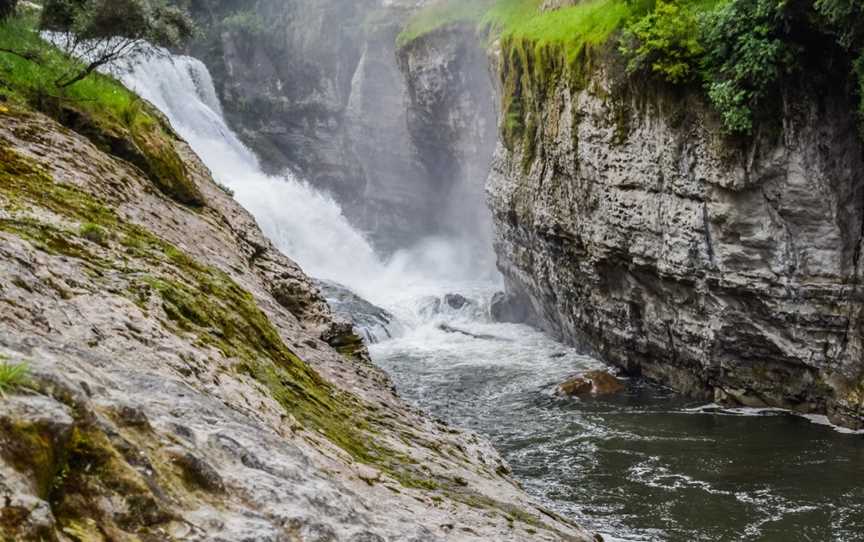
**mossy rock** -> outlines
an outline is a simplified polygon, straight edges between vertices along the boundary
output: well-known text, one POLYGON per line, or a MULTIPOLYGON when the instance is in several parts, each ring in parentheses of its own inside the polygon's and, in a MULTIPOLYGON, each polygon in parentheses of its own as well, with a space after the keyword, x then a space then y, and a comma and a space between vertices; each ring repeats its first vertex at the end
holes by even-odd
POLYGON ((205 202, 204 196, 190 176, 185 164, 174 147, 175 136, 156 112, 149 111, 149 106, 142 106, 130 114, 125 124, 108 117, 97 117, 67 102, 57 100, 43 101, 39 105, 39 109, 70 129, 86 137, 102 151, 122 159, 138 167, 165 195, 182 204, 193 206, 203 206, 205 202))

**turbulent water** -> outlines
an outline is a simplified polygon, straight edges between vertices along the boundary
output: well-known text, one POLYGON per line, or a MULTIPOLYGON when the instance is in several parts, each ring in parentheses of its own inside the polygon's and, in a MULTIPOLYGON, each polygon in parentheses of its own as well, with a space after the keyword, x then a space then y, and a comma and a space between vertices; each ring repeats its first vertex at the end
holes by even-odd
POLYGON ((334 201, 288 173, 277 178, 262 174, 257 161, 225 124, 209 73, 201 63, 185 56, 144 60, 122 76, 125 82, 162 110, 212 170, 215 178, 235 192, 236 199, 253 213, 268 236, 311 275, 343 284, 395 315, 394 336, 370 347, 374 360, 390 372, 403 396, 435 415, 488 436, 512 465, 516 477, 544 504, 605 535, 608 540, 709 541, 864 541, 864 438, 776 411, 725 411, 683 400, 668 392, 635 382, 621 396, 580 400, 555 398, 553 387, 571 374, 602 365, 525 326, 490 323, 488 301, 499 286, 497 277, 466 240, 432 238, 382 261, 360 233, 350 226, 334 201), (470 302, 448 304, 443 296, 453 293, 464 295, 470 302))

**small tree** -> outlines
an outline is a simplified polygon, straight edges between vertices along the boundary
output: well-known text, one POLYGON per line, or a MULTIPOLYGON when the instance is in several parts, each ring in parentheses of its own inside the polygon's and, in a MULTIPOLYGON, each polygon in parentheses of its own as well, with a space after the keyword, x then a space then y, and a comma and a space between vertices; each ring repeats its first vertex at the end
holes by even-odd
POLYGON ((176 7, 169 6, 162 0, 47 0, 42 11, 41 28, 54 33, 53 41, 69 55, 82 59, 85 63, 82 69, 64 75, 54 83, 60 87, 67 87, 85 78, 99 68, 122 59, 154 51, 152 47, 174 47, 191 38, 194 33, 193 23, 185 12, 176 7))
POLYGON ((18 0, 0 0, 0 20, 6 19, 14 13, 18 0))

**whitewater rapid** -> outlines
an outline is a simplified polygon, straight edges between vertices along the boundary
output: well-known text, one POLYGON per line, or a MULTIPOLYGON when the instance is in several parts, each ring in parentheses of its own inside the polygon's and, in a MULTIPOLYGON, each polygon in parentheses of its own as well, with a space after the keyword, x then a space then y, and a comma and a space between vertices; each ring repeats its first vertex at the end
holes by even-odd
POLYGON ((202 62, 186 56, 148 58, 118 73, 124 82, 165 113, 179 134, 190 143, 219 182, 231 189, 279 249, 299 263, 310 276, 342 284, 396 316, 400 333, 369 347, 374 361, 390 373, 403 396, 438 417, 488 436, 513 468, 526 490, 547 506, 601 533, 609 541, 823 540, 856 541, 864 527, 864 438, 838 433, 781 412, 732 412, 694 403, 661 389, 635 382, 625 394, 610 398, 560 399, 552 393, 556 385, 573 373, 602 367, 601 363, 525 326, 490 322, 488 307, 492 294, 501 287, 499 276, 472 252, 471 244, 459 239, 431 238, 382 260, 362 235, 347 222, 337 203, 288 171, 279 176, 264 175, 257 160, 225 122, 211 76, 202 62), (445 295, 459 293, 470 301, 458 309, 445 303, 445 295))

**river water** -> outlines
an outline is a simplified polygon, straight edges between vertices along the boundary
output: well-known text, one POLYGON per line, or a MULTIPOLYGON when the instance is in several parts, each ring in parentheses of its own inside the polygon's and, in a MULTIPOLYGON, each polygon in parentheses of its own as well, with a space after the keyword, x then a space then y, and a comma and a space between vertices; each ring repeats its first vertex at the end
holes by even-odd
POLYGON ((511 465, 515 476, 541 503, 604 535, 607 540, 648 541, 864 541, 864 435, 844 433, 812 420, 775 411, 727 410, 694 402, 642 382, 628 382, 627 392, 611 397, 564 399, 552 395, 555 385, 575 373, 604 366, 526 326, 490 322, 488 307, 491 295, 502 287, 494 270, 478 263, 467 240, 432 238, 383 261, 343 216, 338 205, 289 173, 275 178, 262 173, 255 158, 226 126, 210 75, 199 61, 184 56, 145 60, 121 76, 125 82, 161 109, 212 170, 215 178, 235 192, 236 199, 253 213, 266 234, 313 277, 341 283, 394 315, 393 336, 370 346, 373 360, 391 374, 401 395, 433 415, 488 437, 511 465), (457 310, 445 303, 443 297, 456 292, 471 301, 457 310))

